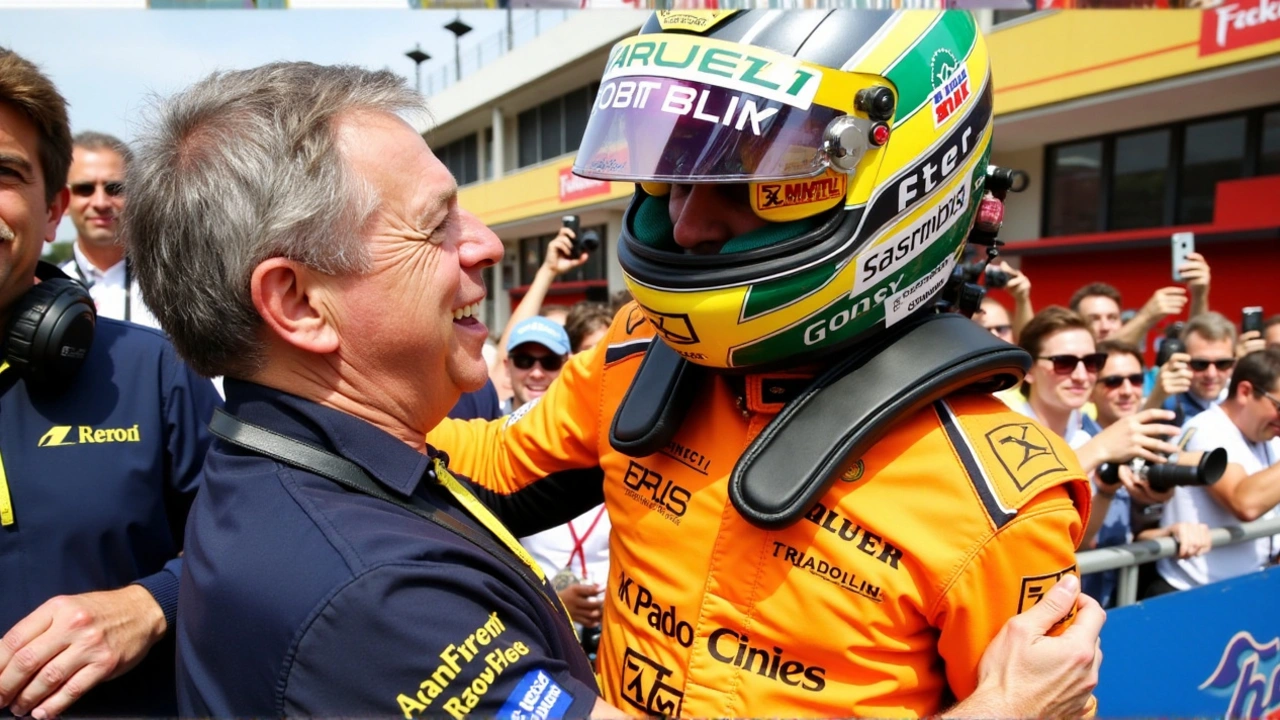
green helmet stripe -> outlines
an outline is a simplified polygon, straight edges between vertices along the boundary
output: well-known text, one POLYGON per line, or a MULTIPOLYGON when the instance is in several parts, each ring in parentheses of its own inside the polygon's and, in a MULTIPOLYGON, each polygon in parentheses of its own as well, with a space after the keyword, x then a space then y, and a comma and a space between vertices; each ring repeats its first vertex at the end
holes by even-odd
POLYGON ((822 263, 808 270, 773 281, 753 285, 748 290, 743 309, 742 320, 745 321, 789 305, 826 285, 842 266, 834 263, 822 263))
POLYGON ((890 67, 886 74, 897 90, 899 96, 893 125, 897 125, 908 119, 927 102, 930 94, 940 82, 934 65, 944 65, 948 53, 955 62, 966 61, 977 41, 978 29, 971 13, 945 11, 937 23, 890 67))

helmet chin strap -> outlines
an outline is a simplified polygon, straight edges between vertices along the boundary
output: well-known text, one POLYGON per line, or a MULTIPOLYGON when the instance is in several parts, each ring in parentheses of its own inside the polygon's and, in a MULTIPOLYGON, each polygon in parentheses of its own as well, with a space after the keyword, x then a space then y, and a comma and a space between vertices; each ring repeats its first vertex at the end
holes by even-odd
MULTIPOLYGON (((670 219, 667 198, 647 195, 641 201, 633 220, 632 235, 642 244, 656 249, 679 252, 680 248, 673 239, 674 228, 670 219)), ((728 254, 752 250, 780 243, 813 230, 821 221, 821 215, 792 221, 779 223, 772 222, 727 241, 721 249, 719 254, 728 254)))

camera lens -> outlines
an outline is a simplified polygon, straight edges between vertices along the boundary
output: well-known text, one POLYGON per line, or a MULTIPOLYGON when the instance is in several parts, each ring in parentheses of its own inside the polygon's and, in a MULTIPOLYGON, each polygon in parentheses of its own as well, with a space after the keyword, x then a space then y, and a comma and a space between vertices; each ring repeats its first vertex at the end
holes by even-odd
POLYGON ((1009 281, 1009 274, 997 267, 989 265, 986 269, 986 283, 987 287, 995 289, 1006 287, 1009 281))
POLYGON ((1227 456, 1225 449, 1217 448, 1203 454, 1197 466, 1185 466, 1168 463, 1147 465, 1144 474, 1152 489, 1158 492, 1165 492, 1175 487, 1184 486, 1203 486, 1213 484, 1219 480, 1226 468, 1227 456))
POLYGON ((593 252, 599 249, 600 245, 600 240, 599 235, 594 231, 588 230, 583 232, 579 242, 584 252, 593 252))

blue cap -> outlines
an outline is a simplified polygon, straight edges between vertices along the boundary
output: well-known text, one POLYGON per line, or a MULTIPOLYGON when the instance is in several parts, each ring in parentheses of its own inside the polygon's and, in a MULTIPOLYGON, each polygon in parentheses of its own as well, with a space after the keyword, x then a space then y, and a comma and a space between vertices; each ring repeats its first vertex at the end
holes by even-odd
POLYGON ((563 327, 557 323, 542 316, 536 316, 522 321, 515 326, 510 334, 507 346, 508 353, 519 345, 532 342, 541 345, 557 355, 567 355, 570 351, 570 342, 567 333, 563 327))

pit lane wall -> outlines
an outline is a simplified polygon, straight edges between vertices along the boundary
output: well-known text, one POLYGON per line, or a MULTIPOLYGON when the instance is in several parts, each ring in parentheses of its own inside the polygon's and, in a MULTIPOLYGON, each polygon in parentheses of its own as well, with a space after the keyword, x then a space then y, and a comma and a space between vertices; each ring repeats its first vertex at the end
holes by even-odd
POLYGON ((1191 590, 1146 600, 1137 604, 1109 611, 1102 633, 1103 662, 1097 691, 1099 717, 1167 717, 1280 718, 1280 566, 1265 571, 1191 590))

